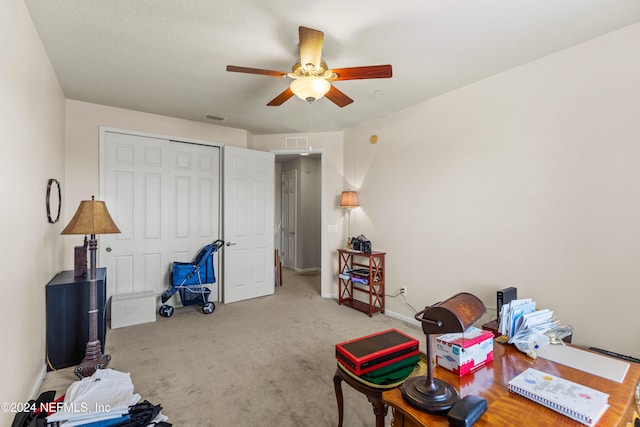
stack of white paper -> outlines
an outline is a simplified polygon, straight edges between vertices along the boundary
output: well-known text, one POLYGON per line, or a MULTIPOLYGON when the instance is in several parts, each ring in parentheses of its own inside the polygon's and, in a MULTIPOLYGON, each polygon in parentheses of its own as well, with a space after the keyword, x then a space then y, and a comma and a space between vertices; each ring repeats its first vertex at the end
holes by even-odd
POLYGON ((509 303, 503 305, 501 311, 499 329, 500 334, 507 336, 510 343, 517 341, 526 341, 528 336, 541 335, 558 325, 558 322, 553 321, 553 311, 548 309, 536 310, 536 302, 529 298, 523 299, 513 300, 509 303))

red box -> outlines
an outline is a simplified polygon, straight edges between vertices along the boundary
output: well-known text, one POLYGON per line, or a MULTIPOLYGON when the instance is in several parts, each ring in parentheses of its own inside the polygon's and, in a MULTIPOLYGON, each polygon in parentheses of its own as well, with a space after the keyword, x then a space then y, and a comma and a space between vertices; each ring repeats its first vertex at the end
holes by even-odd
POLYGON ((493 360, 493 342, 494 334, 490 331, 471 327, 463 333, 452 333, 439 336, 436 340, 436 358, 437 364, 461 376, 465 375, 493 360))
POLYGON ((358 376, 388 365, 419 353, 419 341, 395 329, 390 329, 385 331, 380 332, 341 343, 336 344, 336 359, 345 367, 358 376))

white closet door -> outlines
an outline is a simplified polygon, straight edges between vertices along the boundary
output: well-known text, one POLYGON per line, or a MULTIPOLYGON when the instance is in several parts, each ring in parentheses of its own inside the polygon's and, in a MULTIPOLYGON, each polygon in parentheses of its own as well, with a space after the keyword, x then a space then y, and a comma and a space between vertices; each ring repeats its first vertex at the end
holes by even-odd
MULTIPOLYGON (((148 291, 160 294, 169 287, 168 277, 173 261, 190 261, 202 246, 216 239, 219 232, 220 151, 217 147, 175 142, 165 139, 106 131, 104 135, 103 160, 104 173, 102 195, 115 221, 122 233, 113 235, 101 235, 99 244, 100 264, 108 268, 108 296, 148 291)), ((212 288, 211 300, 217 300, 218 293, 217 288, 212 288)))
MULTIPOLYGON (((171 261, 189 262, 202 247, 220 238, 220 149, 215 147, 170 141, 170 182, 167 190, 171 204, 171 212, 166 216, 169 227, 168 245, 171 261)), ((214 254, 216 279, 216 283, 208 286, 212 291, 212 300, 218 300, 218 285, 220 278, 218 267, 218 254, 214 254)))

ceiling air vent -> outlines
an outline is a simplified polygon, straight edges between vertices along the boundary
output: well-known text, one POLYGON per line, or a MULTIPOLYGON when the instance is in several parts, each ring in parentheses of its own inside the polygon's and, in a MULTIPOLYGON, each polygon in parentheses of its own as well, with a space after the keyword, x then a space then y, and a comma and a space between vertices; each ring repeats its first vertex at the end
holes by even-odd
POLYGON ((285 140, 285 148, 289 149, 293 149, 308 148, 308 137, 286 137, 285 140))
POLYGON ((202 116, 204 119, 218 121, 222 121, 226 120, 226 117, 223 117, 217 116, 207 113, 202 116))

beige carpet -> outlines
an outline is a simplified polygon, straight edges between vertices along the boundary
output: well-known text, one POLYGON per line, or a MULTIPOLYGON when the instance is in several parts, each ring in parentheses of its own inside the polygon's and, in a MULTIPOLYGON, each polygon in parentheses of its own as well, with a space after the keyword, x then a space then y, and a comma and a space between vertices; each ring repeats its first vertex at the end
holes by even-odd
MULTIPOLYGON (((339 306, 335 300, 320 298, 320 274, 300 275, 284 269, 284 284, 271 296, 230 304, 216 303, 216 310, 210 315, 203 314, 198 307, 178 308, 170 319, 157 316, 157 322, 111 330, 107 334, 106 352, 113 357, 109 367, 124 372, 130 372, 136 392, 154 404, 160 404, 173 426, 262 426, 267 427, 336 426, 338 418, 333 378, 336 367, 334 344, 393 327, 417 338, 424 346, 424 336, 420 328, 381 314, 375 314, 373 318, 345 306, 339 306)), ((365 397, 343 383, 345 407, 344 427, 375 425, 372 407, 365 397)), ((61 395, 76 378, 72 368, 47 373, 40 391, 57 390, 61 395)), ((391 416, 386 421, 389 426, 391 416)))

